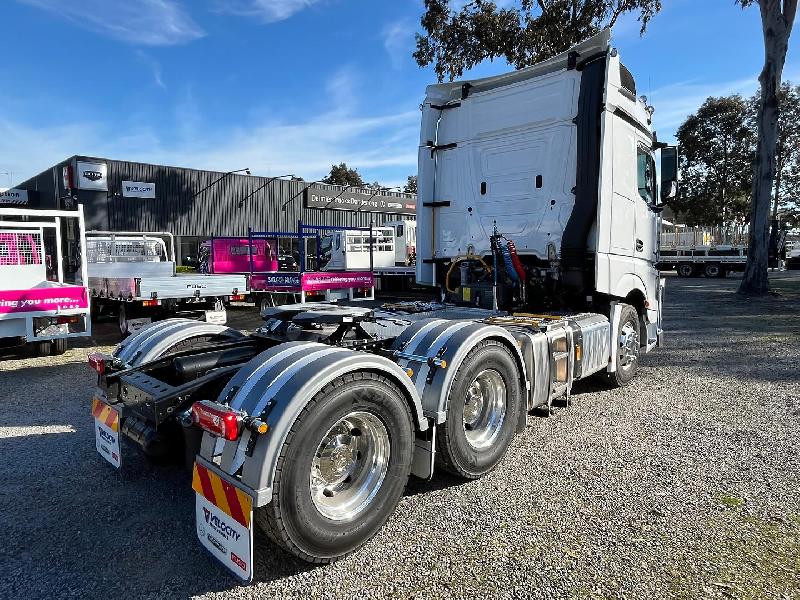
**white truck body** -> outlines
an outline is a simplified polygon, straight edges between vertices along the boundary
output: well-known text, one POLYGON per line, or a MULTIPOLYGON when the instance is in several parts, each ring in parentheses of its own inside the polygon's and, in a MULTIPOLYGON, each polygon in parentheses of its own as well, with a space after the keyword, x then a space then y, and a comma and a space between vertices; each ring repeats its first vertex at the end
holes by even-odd
POLYGON ((38 352, 45 354, 66 350, 66 339, 91 335, 90 311, 84 241, 84 226, 83 207, 79 205, 78 210, 69 211, 5 208, 0 209, 0 338, 18 338, 30 343, 38 343, 38 352), (69 247, 70 256, 75 259, 71 272, 67 272, 64 254, 64 247, 69 247), (68 227, 73 234, 73 240, 63 239, 68 227))
POLYGON ((593 281, 578 292, 624 299, 634 293, 643 297, 653 338, 659 323, 660 279, 656 269, 658 218, 653 199, 641 188, 643 176, 654 178, 653 139, 648 110, 636 97, 633 80, 615 51, 607 52, 611 32, 606 31, 574 48, 578 61, 597 60, 574 69, 566 53, 520 71, 473 81, 437 84, 428 87, 423 112, 419 152, 417 240, 417 281, 431 286, 441 282, 437 266, 470 253, 484 257, 490 256, 489 240, 494 228, 514 242, 520 257, 566 266, 569 260, 593 263, 593 281), (593 128, 599 130, 599 140, 591 138, 593 128))
POLYGON ((350 230, 336 231, 325 237, 325 245, 330 245, 330 258, 323 270, 342 271, 355 270, 359 271, 374 270, 395 266, 395 250, 394 229, 387 227, 375 227, 372 231, 372 243, 370 243, 370 235, 368 231, 350 230))

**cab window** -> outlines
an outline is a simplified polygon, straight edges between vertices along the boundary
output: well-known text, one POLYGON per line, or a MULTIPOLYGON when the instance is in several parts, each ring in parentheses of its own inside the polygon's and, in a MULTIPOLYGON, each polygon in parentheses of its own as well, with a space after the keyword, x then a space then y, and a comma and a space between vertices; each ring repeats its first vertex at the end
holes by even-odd
POLYGON ((650 206, 654 205, 655 191, 655 164, 653 159, 649 152, 639 146, 637 153, 637 169, 638 191, 641 198, 650 206))

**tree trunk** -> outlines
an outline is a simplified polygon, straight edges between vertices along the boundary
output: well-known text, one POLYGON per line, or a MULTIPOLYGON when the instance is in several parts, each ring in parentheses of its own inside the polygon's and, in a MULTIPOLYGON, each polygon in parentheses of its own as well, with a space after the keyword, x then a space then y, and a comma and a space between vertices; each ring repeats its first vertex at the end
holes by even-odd
POLYGON ((768 272, 769 250, 769 221, 775 170, 775 156, 778 128, 778 94, 791 31, 796 11, 797 0, 759 0, 764 40, 765 58, 764 66, 759 77, 760 91, 757 120, 758 142, 753 168, 753 174, 748 257, 739 292, 750 295, 763 295, 769 292, 768 272))
POLYGON ((784 151, 781 140, 781 132, 779 127, 778 132, 778 141, 776 147, 776 163, 775 184, 774 197, 772 207, 772 220, 773 222, 777 220, 780 202, 782 179, 782 173, 784 165, 784 151))

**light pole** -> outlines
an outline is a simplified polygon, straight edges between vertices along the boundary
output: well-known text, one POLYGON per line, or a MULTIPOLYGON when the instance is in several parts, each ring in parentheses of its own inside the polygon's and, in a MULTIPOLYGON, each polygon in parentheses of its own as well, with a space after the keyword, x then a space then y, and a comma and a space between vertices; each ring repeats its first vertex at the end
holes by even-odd
POLYGON ((263 184, 257 188, 252 192, 243 198, 239 202, 239 207, 243 206, 244 202, 248 199, 253 196, 257 193, 275 180, 287 177, 294 177, 294 174, 283 175, 275 176, 270 178, 263 184))
POLYGON ((282 205, 281 210, 285 212, 287 205, 293 200, 302 194, 312 186, 321 183, 325 183, 321 180, 315 180, 304 187, 298 192, 292 196, 282 205))
POLYGON ((236 173, 243 172, 248 175, 252 174, 251 173, 249 168, 240 169, 229 171, 225 173, 220 177, 203 188, 197 192, 192 196, 193 199, 232 174, 236 173))

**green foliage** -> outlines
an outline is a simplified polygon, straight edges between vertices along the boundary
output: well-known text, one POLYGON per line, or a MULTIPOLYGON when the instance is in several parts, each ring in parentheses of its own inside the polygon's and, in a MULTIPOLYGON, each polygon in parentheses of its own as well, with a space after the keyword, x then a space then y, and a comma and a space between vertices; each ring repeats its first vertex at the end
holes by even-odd
MULTIPOLYGON (((787 82, 782 84, 778 94, 779 107, 778 120, 778 142, 776 147, 775 174, 775 184, 773 200, 773 214, 779 213, 790 220, 795 221, 800 217, 800 87, 787 82)), ((754 128, 757 110, 757 97, 753 97, 752 102, 752 116, 751 121, 754 128)))
POLYGON ((704 224, 708 225, 726 222, 744 222, 748 214, 752 175, 752 157, 755 147, 755 136, 749 124, 750 103, 738 95, 728 97, 708 98, 695 114, 689 116, 679 129, 676 135, 680 147, 681 173, 680 196, 667 204, 689 225, 704 224))
POLYGON ((417 194, 417 175, 411 175, 407 177, 407 182, 403 189, 404 192, 406 193, 417 194))
MULTIPOLYGON (((728 97, 708 98, 696 113, 688 117, 680 127, 676 136, 680 145, 681 169, 680 196, 667 204, 688 224, 712 225, 727 222, 745 222, 750 212, 752 185, 752 163, 757 144, 758 93, 747 100, 737 95, 728 97)), ((784 220, 795 221, 800 215, 800 87, 787 82, 782 85, 779 92, 778 137, 775 165, 776 171, 773 196, 773 213, 779 212, 784 220)))
POLYGON ((453 80, 485 59, 503 58, 516 68, 525 67, 562 52, 575 44, 592 36, 605 27, 611 27, 623 13, 637 12, 643 35, 651 18, 662 9, 662 0, 518 0, 503 3, 502 8, 490 0, 475 0, 465 3, 457 10, 451 10, 448 0, 425 0, 425 11, 420 21, 425 34, 417 34, 414 58, 422 68, 432 64, 440 82, 447 78, 453 80))
POLYGON ((361 187, 367 186, 355 168, 350 168, 343 162, 337 165, 332 165, 330 172, 322 181, 324 183, 346 186, 361 187))

